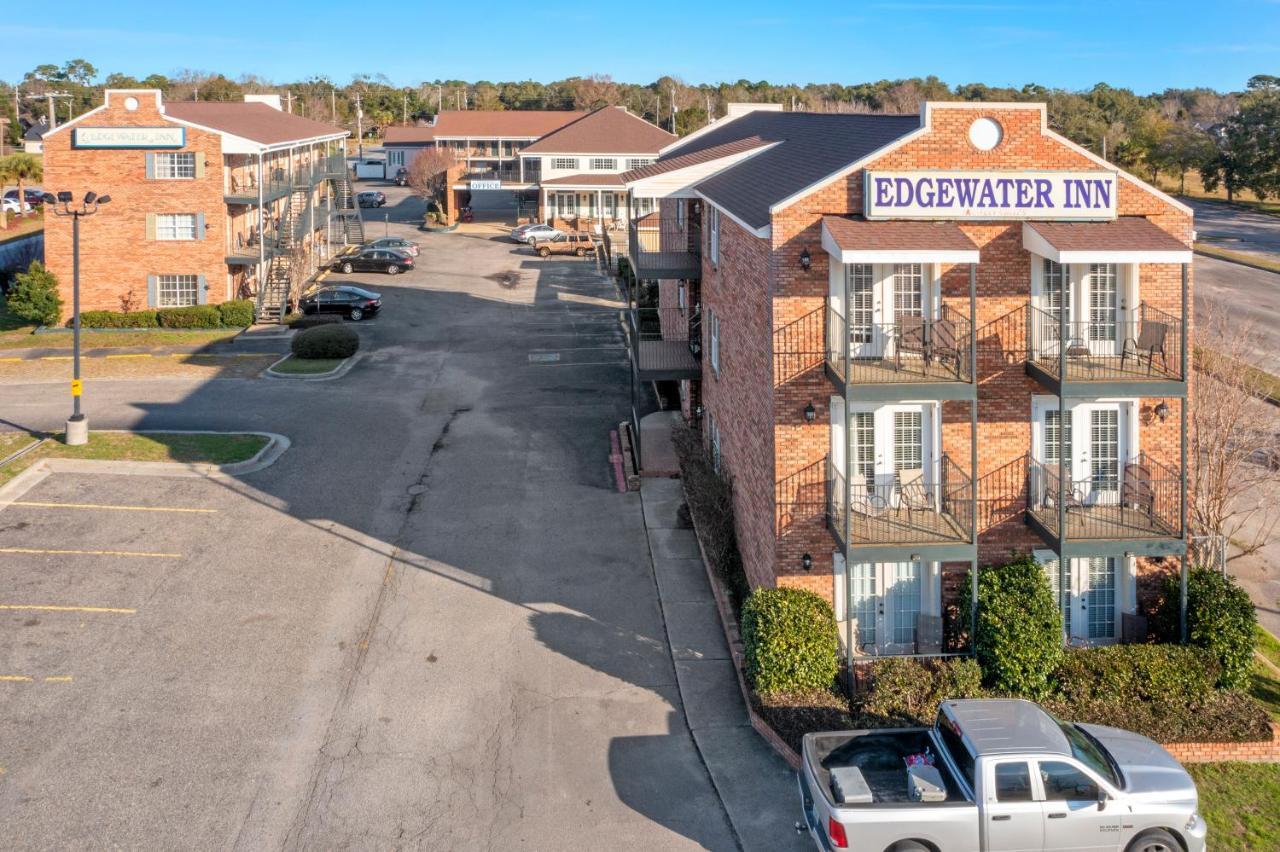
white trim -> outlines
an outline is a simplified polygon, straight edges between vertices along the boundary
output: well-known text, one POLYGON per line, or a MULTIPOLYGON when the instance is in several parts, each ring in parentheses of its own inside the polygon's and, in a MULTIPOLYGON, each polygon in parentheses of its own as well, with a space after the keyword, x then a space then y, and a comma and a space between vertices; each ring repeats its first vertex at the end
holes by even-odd
POLYGON ((977 248, 966 250, 951 249, 873 250, 846 250, 839 247, 824 221, 822 227, 821 243, 824 250, 833 258, 844 264, 865 263, 922 263, 945 264, 979 263, 980 253, 977 248))
POLYGON ((1033 223, 1024 223, 1022 230, 1023 248, 1032 254, 1063 264, 1098 263, 1131 264, 1150 263, 1189 264, 1193 262, 1193 252, 1189 250, 1170 251, 1160 250, 1080 250, 1060 251, 1035 229, 1033 223))
POLYGON ((769 239, 771 235, 771 225, 767 225, 761 228, 756 228, 748 224, 728 210, 720 205, 714 202, 703 193, 695 190, 694 195, 698 198, 702 199, 705 203, 719 211, 721 215, 728 218, 752 235, 764 239, 769 239))
MULTIPOLYGON (((646 183, 664 184, 680 178, 681 173, 691 172, 686 186, 654 197, 702 197, 697 189, 697 185, 727 169, 768 150, 782 143, 779 141, 760 145, 752 148, 701 162, 624 182, 637 195, 651 194, 650 188, 645 186, 646 183)), ((629 170, 625 170, 619 174, 626 174, 629 170)))

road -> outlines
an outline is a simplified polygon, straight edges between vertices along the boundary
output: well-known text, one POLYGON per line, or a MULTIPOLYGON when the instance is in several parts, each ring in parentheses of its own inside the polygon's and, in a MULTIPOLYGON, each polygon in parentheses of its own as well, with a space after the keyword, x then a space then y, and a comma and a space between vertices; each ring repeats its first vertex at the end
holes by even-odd
POLYGON ((1195 225, 1198 239, 1228 250, 1242 251, 1261 255, 1274 260, 1280 260, 1280 217, 1212 201, 1182 198, 1195 212, 1195 225))
MULTIPOLYGON (((84 522, 75 535, 186 555, 142 597, 157 625, 130 640, 69 645, 58 663, 96 674, 39 693, 5 692, 0 824, 8 848, 169 845, 187 848, 738 849, 736 838, 684 719, 636 494, 617 494, 608 461, 610 429, 626 417, 628 372, 611 285, 584 261, 533 259, 487 233, 420 235, 395 222, 417 221, 421 211, 398 195, 389 229, 424 242, 419 271, 399 277, 350 276, 384 294, 385 315, 359 325, 365 357, 344 379, 320 385, 246 379, 101 381, 86 388, 85 407, 94 428, 268 430, 288 434, 294 446, 272 467, 225 487, 234 495, 175 491, 172 500, 215 507, 237 521, 214 536, 173 524, 148 533, 108 522, 84 522)), ((62 385, 0 385, 4 420, 24 428, 59 429, 67 412, 62 385)), ((2 623, 10 663, 34 665, 65 637, 64 628, 15 620, 2 623)), ((60 562, 57 583, 30 592, 132 595, 143 567, 115 568, 118 585, 80 585, 60 562)), ((51 499, 91 487, 50 480, 51 499)), ((135 483, 106 491, 120 502, 141 487, 135 483)), ((779 803, 779 819, 795 819, 790 801, 779 803)), ((34 540, 41 526, 13 527, 34 540)), ((21 575, 39 583, 39 563, 21 575)))
POLYGON ((1280 274, 1245 266, 1200 255, 1194 257, 1194 285, 1196 297, 1196 324, 1202 330, 1208 330, 1206 324, 1236 329, 1247 327, 1254 363, 1280 376, 1280 274), (1223 317, 1220 324, 1216 317, 1223 317))

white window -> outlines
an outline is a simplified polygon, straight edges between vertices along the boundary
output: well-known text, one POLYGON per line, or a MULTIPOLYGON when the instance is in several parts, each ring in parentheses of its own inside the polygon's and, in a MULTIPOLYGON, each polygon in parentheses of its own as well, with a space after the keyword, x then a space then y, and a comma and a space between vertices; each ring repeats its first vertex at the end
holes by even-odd
POLYGON ((721 469, 721 438, 719 429, 714 417, 709 411, 707 415, 708 425, 708 431, 710 439, 712 461, 714 470, 719 473, 721 469))
POLYGON ((628 170, 636 169, 653 163, 652 158, 629 158, 626 162, 628 170))
POLYGON ((675 204, 677 228, 681 231, 684 231, 686 216, 686 208, 684 199, 677 199, 675 204))
POLYGON ((592 158, 590 161, 590 169, 595 170, 614 171, 617 167, 617 160, 612 158, 592 158))
POLYGON ((191 179, 195 177, 196 170, 195 153, 168 152, 154 154, 154 175, 156 179, 191 179))
POLYGON ((709 255, 710 259, 713 264, 718 264, 719 258, 718 247, 719 249, 719 212, 717 208, 711 206, 709 214, 710 223, 709 232, 709 255))
POLYGON ((158 280, 158 307, 179 307, 196 305, 198 301, 198 275, 159 275, 158 280))
POLYGON ((679 310, 682 316, 687 308, 687 297, 686 284, 683 282, 679 282, 677 289, 677 304, 679 310))
POLYGON ((712 310, 708 309, 708 318, 710 345, 710 362, 714 373, 718 378, 720 371, 720 319, 712 310))
POLYGON ((553 158, 552 164, 554 169, 559 170, 578 170, 578 158, 553 158))
POLYGON ((156 219, 156 228, 155 239, 160 240, 197 240, 197 214, 157 214, 156 219))

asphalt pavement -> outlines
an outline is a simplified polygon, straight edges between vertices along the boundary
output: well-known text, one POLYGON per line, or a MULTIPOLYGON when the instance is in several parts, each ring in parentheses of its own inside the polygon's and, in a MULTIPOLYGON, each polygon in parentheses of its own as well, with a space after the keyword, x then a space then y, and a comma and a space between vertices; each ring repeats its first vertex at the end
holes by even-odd
POLYGON ((1227 250, 1242 251, 1260 255, 1275 260, 1280 260, 1280 217, 1217 202, 1186 198, 1181 198, 1194 210, 1197 239, 1227 250))

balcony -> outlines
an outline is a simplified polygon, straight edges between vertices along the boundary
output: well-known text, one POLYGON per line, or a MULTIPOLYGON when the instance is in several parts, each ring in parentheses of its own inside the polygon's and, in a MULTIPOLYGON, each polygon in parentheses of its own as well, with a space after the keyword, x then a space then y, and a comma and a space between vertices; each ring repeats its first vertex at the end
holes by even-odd
POLYGON ((900 471, 888 477, 859 477, 850 485, 844 473, 827 459, 827 524, 853 561, 868 562, 925 559, 929 560, 968 559, 973 557, 974 484, 970 476, 945 453, 937 464, 936 481, 930 481, 930 472, 900 471))
POLYGON ((629 258, 637 277, 642 280, 661 279, 681 279, 692 280, 701 278, 701 238, 700 225, 691 219, 661 219, 657 213, 651 213, 632 222, 629 227, 629 258))
POLYGON ((225 262, 229 265, 257 265, 261 259, 271 259, 278 251, 278 241, 272 231, 260 242, 256 237, 241 241, 235 246, 228 250, 225 256, 225 262))
POLYGON ((1135 319, 1124 321, 1063 322, 1059 316, 1034 306, 1028 306, 1027 334, 1028 338, 1027 373, 1054 393, 1076 396, 1165 396, 1182 397, 1186 395, 1185 371, 1186 355, 1182 347, 1182 320, 1142 302, 1134 313, 1135 319))
POLYGON ((648 381, 694 379, 700 378, 701 331, 699 315, 679 308, 630 308, 628 312, 629 331, 632 344, 633 364, 640 379, 648 381))
POLYGON ((861 323, 850 325, 843 314, 829 305, 826 311, 825 369, 829 378, 850 399, 875 400, 899 399, 905 393, 932 399, 975 399, 976 389, 973 379, 972 325, 967 317, 948 306, 943 307, 937 320, 903 315, 891 323, 861 323))
POLYGON ((466 172, 461 176, 461 180, 468 182, 475 181, 499 181, 505 184, 523 185, 537 183, 540 176, 540 170, 526 168, 522 176, 519 166, 495 168, 475 168, 466 172))
MULTIPOLYGON (((258 204, 260 199, 258 182, 255 173, 250 175, 247 182, 242 182, 234 174, 229 181, 229 187, 224 193, 224 199, 227 204, 251 206, 258 204)), ((292 190, 292 185, 286 173, 282 170, 274 170, 273 174, 262 186, 261 199, 263 203, 268 203, 288 195, 292 190)))
POLYGON ((1185 482, 1176 472, 1141 452, 1134 461, 1124 464, 1115 477, 1099 476, 1061 482, 1058 465, 1029 459, 1027 463, 1027 521, 1051 546, 1072 556, 1098 555, 1115 552, 1117 548, 1146 555, 1174 555, 1183 550, 1181 516, 1185 482))

